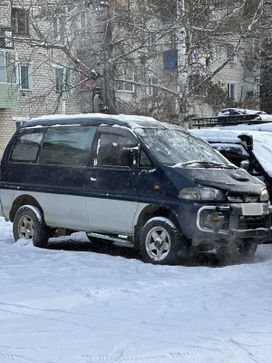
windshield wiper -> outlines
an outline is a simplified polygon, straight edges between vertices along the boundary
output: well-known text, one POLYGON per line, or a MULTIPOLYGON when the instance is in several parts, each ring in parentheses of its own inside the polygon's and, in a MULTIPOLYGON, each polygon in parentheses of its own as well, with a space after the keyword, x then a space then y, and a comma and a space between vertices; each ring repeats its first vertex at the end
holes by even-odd
POLYGON ((196 165, 197 166, 201 166, 205 168, 213 167, 231 169, 236 169, 237 167, 233 165, 221 163, 215 162, 203 161, 194 160, 186 162, 176 164, 175 166, 181 166, 183 167, 196 165))

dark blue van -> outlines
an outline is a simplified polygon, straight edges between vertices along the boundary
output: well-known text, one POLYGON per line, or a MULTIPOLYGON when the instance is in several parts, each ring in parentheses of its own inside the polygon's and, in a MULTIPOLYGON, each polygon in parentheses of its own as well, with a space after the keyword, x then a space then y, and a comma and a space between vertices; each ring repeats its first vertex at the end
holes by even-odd
POLYGON ((160 264, 176 263, 194 248, 203 250, 216 249, 221 256, 252 256, 255 252, 257 244, 270 239, 271 225, 269 196, 265 184, 229 162, 206 142, 188 133, 178 126, 161 123, 149 117, 120 115, 87 114, 69 116, 63 115, 42 117, 34 119, 19 129, 8 144, 1 162, 0 191, 0 214, 13 223, 14 240, 21 238, 32 239, 35 246, 45 246, 49 238, 57 234, 68 234, 74 231, 85 231, 92 242, 106 240, 139 248, 145 261, 160 264))

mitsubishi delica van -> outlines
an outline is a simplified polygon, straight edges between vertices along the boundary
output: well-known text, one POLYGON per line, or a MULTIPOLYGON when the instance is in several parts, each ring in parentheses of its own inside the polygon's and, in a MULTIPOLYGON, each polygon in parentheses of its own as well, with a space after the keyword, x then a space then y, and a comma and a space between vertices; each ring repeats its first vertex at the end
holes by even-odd
POLYGON ((8 144, 1 161, 0 192, 0 214, 13 223, 14 240, 21 238, 32 239, 34 246, 43 247, 51 236, 84 230, 91 241, 107 240, 140 249, 144 261, 158 264, 176 264, 193 249, 217 251, 219 256, 254 256, 257 244, 270 239, 271 225, 269 196, 265 186, 261 181, 231 163, 204 141, 173 125, 162 123, 148 117, 121 115, 86 114, 82 115, 43 116, 32 120, 19 129, 8 144))

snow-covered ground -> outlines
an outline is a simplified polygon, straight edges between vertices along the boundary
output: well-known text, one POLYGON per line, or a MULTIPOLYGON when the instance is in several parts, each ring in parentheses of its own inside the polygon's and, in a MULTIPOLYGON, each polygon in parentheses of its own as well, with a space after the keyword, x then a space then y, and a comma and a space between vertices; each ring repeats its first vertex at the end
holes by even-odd
POLYGON ((155 266, 143 263, 133 252, 125 253, 123 249, 115 249, 109 254, 92 252, 83 234, 75 234, 74 245, 80 244, 80 248, 71 251, 71 242, 66 240, 56 243, 56 249, 38 249, 22 239, 14 244, 10 224, 0 220, 0 362, 30 363, 34 362, 53 363, 132 363, 136 362, 153 363, 236 362, 272 362, 272 245, 259 246, 256 256, 251 263, 224 267, 203 265, 183 266, 155 266))

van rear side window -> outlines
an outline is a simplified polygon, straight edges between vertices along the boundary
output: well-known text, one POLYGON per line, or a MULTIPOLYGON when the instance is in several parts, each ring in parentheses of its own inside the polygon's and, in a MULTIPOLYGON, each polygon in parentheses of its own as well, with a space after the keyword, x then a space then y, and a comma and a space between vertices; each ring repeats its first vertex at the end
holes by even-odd
POLYGON ((49 128, 45 136, 41 150, 39 160, 39 164, 55 164, 62 165, 85 166, 87 165, 89 160, 92 141, 96 130, 95 126, 60 126, 49 128))
POLYGON ((37 158, 43 136, 43 133, 39 132, 33 132, 33 131, 30 133, 26 133, 20 136, 14 147, 10 160, 16 162, 24 162, 33 163, 37 162, 37 158))

